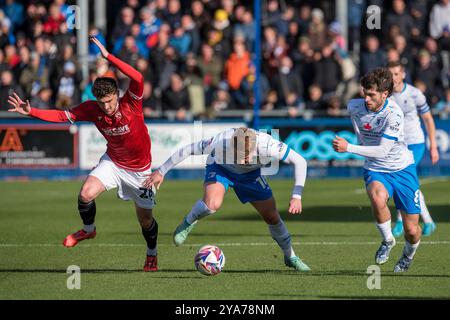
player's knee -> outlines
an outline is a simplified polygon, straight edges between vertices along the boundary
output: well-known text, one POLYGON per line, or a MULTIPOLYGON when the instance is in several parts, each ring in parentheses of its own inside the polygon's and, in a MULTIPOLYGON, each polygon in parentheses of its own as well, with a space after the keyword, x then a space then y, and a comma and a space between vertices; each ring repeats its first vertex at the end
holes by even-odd
POLYGON ((388 196, 386 192, 382 191, 376 191, 371 193, 371 198, 374 205, 378 208, 384 208, 387 204, 388 196))
POLYGON ((275 225, 279 223, 280 221, 280 217, 278 213, 279 212, 274 212, 264 217, 264 221, 268 224, 271 225, 275 225))
POLYGON ((96 193, 91 189, 87 187, 83 187, 79 194, 79 200, 85 203, 88 203, 96 199, 96 193))
POLYGON ((207 199, 204 201, 209 210, 210 210, 214 212, 218 210, 221 207, 222 201, 215 199, 207 199))
POLYGON ((404 230, 405 234, 410 236, 414 236, 418 234, 420 230, 420 225, 419 227, 418 223, 410 222, 406 222, 408 223, 404 223, 404 230))

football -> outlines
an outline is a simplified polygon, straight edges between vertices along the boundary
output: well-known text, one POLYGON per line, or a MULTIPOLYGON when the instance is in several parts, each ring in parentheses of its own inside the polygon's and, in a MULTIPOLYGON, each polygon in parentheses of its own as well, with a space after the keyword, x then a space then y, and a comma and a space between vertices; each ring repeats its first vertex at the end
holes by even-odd
POLYGON ((206 245, 201 247, 195 256, 194 262, 197 269, 201 274, 210 276, 219 274, 222 270, 225 264, 225 257, 222 251, 219 247, 212 245, 206 245))

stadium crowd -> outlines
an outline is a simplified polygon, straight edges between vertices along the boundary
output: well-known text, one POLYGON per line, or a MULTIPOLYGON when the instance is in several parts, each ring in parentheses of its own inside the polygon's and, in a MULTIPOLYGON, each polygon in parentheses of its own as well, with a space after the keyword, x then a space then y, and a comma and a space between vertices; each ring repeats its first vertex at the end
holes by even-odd
MULTIPOLYGON (((344 38, 341 24, 335 20, 334 1, 268 0, 263 2, 261 39, 262 61, 260 83, 262 110, 285 110, 290 117, 300 116, 306 109, 321 115, 340 116, 347 100, 359 94, 358 78, 369 70, 395 60, 401 60, 407 69, 407 81, 424 92, 434 111, 450 112, 449 65, 450 39, 450 0, 395 0, 391 1, 369 0, 348 0, 348 39, 344 38), (381 29, 369 30, 366 24, 366 8, 372 4, 382 7, 381 29)), ((116 56, 135 67, 144 75, 145 81, 143 103, 145 116, 152 117, 170 114, 173 119, 184 120, 194 117, 212 118, 224 110, 251 110, 254 99, 253 88, 256 77, 256 69, 253 63, 253 50, 255 35, 252 1, 226 0, 152 0, 146 1, 126 0, 120 1, 108 1, 108 5, 121 4, 111 28, 100 30, 92 26, 89 32, 97 37, 116 56)), ((101 58, 95 46, 89 46, 89 78, 83 79, 76 52, 76 30, 70 30, 67 23, 68 7, 75 2, 62 0, 46 1, 32 1, 0 0, 0 112, 8 109, 7 98, 14 90, 37 108, 68 108, 88 99, 94 99, 90 89, 97 76, 115 77, 122 89, 127 87, 126 78, 101 58)))

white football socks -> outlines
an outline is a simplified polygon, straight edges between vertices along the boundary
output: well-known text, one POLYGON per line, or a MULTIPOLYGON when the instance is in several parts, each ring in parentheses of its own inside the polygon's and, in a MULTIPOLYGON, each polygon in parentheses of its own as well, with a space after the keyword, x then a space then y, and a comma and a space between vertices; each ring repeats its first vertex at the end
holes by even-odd
POLYGON ((295 253, 292 247, 291 241, 291 237, 283 221, 280 219, 279 223, 274 225, 268 225, 270 233, 273 239, 275 240, 282 250, 285 256, 289 258, 295 256, 295 253))
POLYGON ((192 208, 190 212, 186 217, 186 221, 190 224, 194 223, 198 220, 214 213, 215 213, 215 211, 208 208, 208 207, 203 200, 198 200, 194 206, 192 208))
POLYGON ((407 241, 406 240, 404 248, 402 253, 410 259, 414 259, 413 258, 420 243, 420 239, 417 243, 413 244, 412 244, 407 241))
POLYGON ((420 190, 420 202, 421 212, 421 216, 425 224, 426 223, 432 223, 433 221, 433 220, 426 205, 423 193, 420 190))
POLYGON ((391 226, 391 220, 389 220, 381 224, 376 223, 377 228, 379 231, 383 239, 383 241, 388 242, 390 242, 394 240, 394 237, 392 233, 391 226))

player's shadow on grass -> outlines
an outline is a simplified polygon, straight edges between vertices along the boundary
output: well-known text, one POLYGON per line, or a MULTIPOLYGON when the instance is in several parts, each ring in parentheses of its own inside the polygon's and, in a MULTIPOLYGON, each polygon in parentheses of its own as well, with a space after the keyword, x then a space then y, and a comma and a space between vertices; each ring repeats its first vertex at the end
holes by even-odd
MULTIPOLYGON (((287 210, 280 210, 280 214, 284 220, 306 221, 317 222, 373 222, 374 220, 370 206, 339 206, 328 205, 324 206, 304 207, 303 211, 301 215, 292 215, 287 212, 287 210)), ((437 223, 442 222, 450 222, 450 206, 442 205, 432 205, 428 207, 434 219, 437 223)), ((216 216, 216 220, 249 221, 254 221, 261 220, 261 218, 254 210, 237 214, 216 216)), ((395 208, 390 207, 392 216, 395 218, 396 213, 395 208)))

